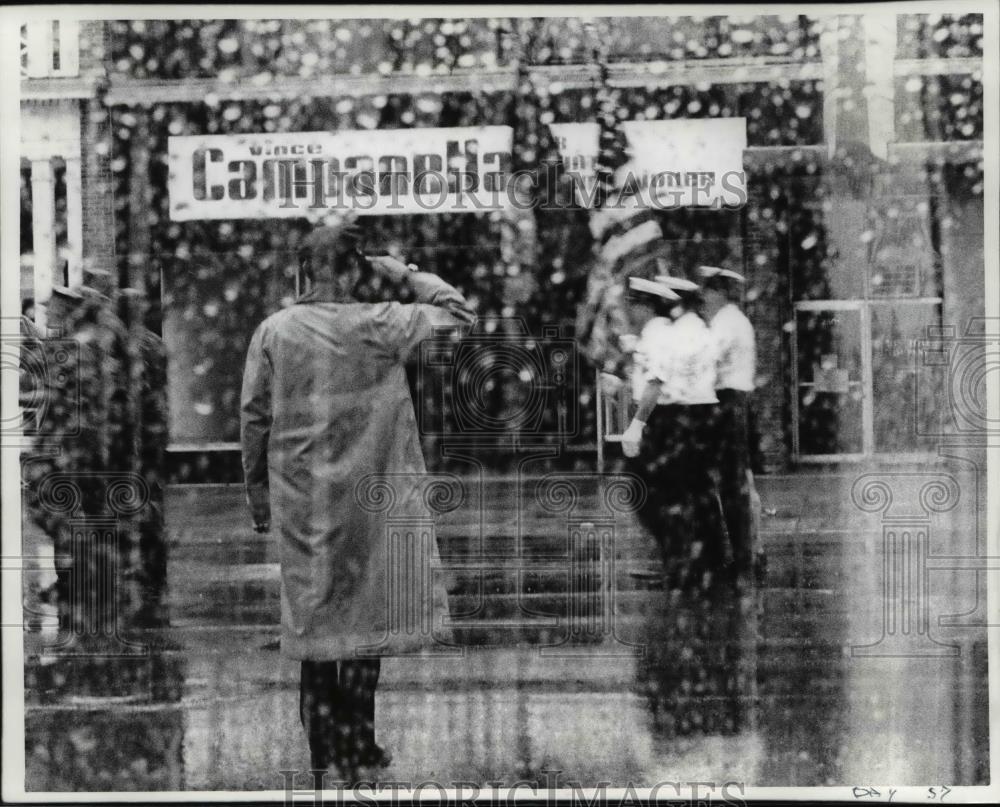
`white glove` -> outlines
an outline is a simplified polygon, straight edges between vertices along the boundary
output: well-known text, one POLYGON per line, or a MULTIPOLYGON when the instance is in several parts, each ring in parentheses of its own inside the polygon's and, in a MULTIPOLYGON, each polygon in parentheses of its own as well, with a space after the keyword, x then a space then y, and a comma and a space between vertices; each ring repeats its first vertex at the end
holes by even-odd
POLYGON ((626 457, 633 458, 638 456, 645 423, 636 419, 633 419, 623 435, 622 440, 623 451, 626 457))

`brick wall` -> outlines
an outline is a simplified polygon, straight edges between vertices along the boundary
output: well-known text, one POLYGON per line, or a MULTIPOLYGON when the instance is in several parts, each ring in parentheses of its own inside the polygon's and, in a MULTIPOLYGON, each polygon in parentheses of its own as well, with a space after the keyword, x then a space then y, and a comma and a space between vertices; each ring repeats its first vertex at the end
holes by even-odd
MULTIPOLYGON (((109 272, 115 279, 114 250, 114 223, 113 190, 111 172, 111 135, 108 112, 99 97, 81 101, 82 198, 83 210, 83 249, 84 265, 109 272)), ((102 80, 106 75, 104 61, 107 51, 107 39, 106 24, 100 20, 80 23, 80 64, 81 76, 102 80)))
POLYGON ((773 202, 770 191, 779 178, 762 172, 751 171, 748 178, 749 199, 744 218, 744 268, 748 291, 745 309, 755 329, 757 353, 757 387, 754 400, 761 450, 767 470, 780 470, 787 466, 791 450, 788 425, 790 419, 788 390, 791 382, 789 363, 789 336, 783 325, 791 318, 788 289, 787 225, 780 210, 773 202))

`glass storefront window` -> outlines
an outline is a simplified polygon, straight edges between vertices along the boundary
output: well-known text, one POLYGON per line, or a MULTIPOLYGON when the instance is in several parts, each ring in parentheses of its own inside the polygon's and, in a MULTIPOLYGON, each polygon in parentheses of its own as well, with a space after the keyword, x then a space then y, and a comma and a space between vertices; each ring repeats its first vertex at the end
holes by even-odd
POLYGON ((863 359, 862 314, 860 307, 840 307, 799 310, 796 314, 796 339, 798 382, 796 392, 796 453, 800 455, 821 456, 860 454, 864 452, 864 400, 865 392, 863 359))
POLYGON ((918 363, 923 359, 918 353, 918 346, 940 323, 940 304, 917 302, 874 303, 870 309, 873 396, 873 431, 875 452, 894 454, 933 450, 937 440, 926 436, 936 433, 935 424, 926 420, 939 398, 937 390, 930 386, 928 374, 919 372, 918 363))

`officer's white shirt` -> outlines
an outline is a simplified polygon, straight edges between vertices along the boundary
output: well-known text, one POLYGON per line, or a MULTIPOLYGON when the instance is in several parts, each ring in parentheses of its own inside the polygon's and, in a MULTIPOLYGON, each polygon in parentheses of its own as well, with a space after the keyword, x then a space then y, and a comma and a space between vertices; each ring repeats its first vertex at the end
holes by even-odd
POLYGON ((730 389, 751 392, 754 388, 755 367, 756 361, 754 330, 749 320, 735 304, 728 303, 715 314, 710 323, 710 328, 716 342, 718 350, 716 389, 730 389))
POLYGON ((658 368, 665 392, 671 403, 686 405, 711 404, 718 401, 715 394, 716 380, 717 350, 714 337, 704 320, 694 312, 686 312, 673 322, 670 335, 671 349, 664 357, 663 364, 658 368))
MULTIPOLYGON (((659 357, 670 350, 672 321, 665 317, 654 317, 647 322, 641 332, 635 348, 631 377, 633 401, 637 402, 641 399, 650 380, 660 376, 654 370, 659 361, 659 357)), ((670 399, 662 390, 657 403, 668 404, 670 399)))
POLYGON ((650 333, 646 346, 646 379, 655 378, 661 381, 662 385, 658 403, 665 404, 695 405, 716 403, 715 387, 717 353, 713 336, 705 322, 696 313, 688 312, 666 327, 658 326, 650 333))

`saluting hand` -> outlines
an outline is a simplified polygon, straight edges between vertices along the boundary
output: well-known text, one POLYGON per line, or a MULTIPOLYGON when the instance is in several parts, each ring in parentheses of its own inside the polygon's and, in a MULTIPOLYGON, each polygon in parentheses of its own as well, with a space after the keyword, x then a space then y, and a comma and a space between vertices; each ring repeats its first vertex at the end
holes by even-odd
POLYGON ((411 272, 417 270, 413 264, 405 264, 397 259, 387 255, 382 256, 373 256, 368 258, 371 265, 377 273, 395 282, 399 282, 405 279, 411 272))

